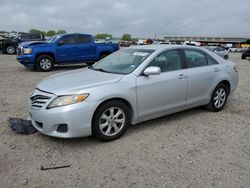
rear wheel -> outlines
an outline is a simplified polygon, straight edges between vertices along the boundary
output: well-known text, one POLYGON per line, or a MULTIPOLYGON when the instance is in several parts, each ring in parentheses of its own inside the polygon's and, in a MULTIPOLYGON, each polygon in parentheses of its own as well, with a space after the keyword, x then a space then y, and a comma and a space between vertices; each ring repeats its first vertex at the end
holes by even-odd
POLYGON ((48 55, 41 55, 37 58, 36 63, 36 67, 35 65, 36 70, 43 72, 47 72, 52 70, 54 66, 54 61, 52 57, 48 55))
POLYGON ((246 56, 242 55, 241 59, 242 57, 242 59, 246 59, 246 56))
POLYGON ((226 103, 229 91, 228 87, 225 84, 221 83, 219 84, 218 84, 213 93, 210 100, 210 103, 206 106, 208 110, 213 111, 211 112, 216 112, 221 111, 224 107, 226 103))
POLYGON ((8 46, 6 49, 6 53, 10 55, 12 55, 16 53, 16 50, 15 46, 8 46))
POLYGON ((130 117, 129 108, 124 103, 120 101, 114 100, 115 101, 110 101, 103 104, 97 109, 94 115, 92 122, 92 128, 93 136, 94 136, 100 140, 105 141, 111 141, 119 138, 124 134, 127 129, 129 122, 130 117))

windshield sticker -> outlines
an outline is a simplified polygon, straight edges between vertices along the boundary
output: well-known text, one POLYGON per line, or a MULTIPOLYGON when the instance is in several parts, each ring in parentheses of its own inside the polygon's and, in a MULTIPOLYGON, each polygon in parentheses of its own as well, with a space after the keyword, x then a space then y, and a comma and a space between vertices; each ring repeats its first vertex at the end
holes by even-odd
POLYGON ((144 57, 148 55, 148 53, 144 52, 134 52, 133 55, 136 56, 140 56, 144 57))

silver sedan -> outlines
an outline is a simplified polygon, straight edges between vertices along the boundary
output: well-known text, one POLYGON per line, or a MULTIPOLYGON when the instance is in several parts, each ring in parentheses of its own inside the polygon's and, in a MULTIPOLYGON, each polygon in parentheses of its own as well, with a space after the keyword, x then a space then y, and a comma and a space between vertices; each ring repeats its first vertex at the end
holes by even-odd
POLYGON ((110 141, 118 138, 123 135, 130 124, 134 124, 173 113, 200 106, 204 106, 211 111, 216 112, 222 110, 225 105, 229 95, 237 88, 238 82, 238 72, 235 64, 222 58, 207 50, 201 48, 188 46, 166 45, 151 45, 149 46, 139 46, 123 49, 103 59, 90 67, 73 71, 63 73, 46 78, 40 82, 30 96, 29 113, 30 117, 35 128, 43 134, 56 137, 68 138, 88 136, 92 135, 103 141, 110 141))

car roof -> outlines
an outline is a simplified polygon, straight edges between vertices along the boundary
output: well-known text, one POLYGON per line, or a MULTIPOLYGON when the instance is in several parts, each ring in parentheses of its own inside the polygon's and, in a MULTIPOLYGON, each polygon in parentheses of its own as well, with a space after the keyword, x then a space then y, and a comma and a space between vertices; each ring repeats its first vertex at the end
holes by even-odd
POLYGON ((194 49, 202 49, 199 47, 186 45, 182 45, 166 44, 156 44, 154 45, 149 45, 133 46, 128 48, 133 49, 138 49, 153 50, 158 51, 170 49, 187 49, 185 48, 194 49))

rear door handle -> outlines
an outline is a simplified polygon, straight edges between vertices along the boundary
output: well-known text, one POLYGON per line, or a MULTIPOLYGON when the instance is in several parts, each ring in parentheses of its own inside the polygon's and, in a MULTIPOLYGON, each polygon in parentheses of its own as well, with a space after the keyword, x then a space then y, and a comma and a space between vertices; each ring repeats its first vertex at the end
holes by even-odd
POLYGON ((178 77, 178 79, 183 79, 187 77, 183 74, 180 74, 178 77))
POLYGON ((221 70, 219 68, 215 68, 214 71, 215 72, 219 72, 221 70))

